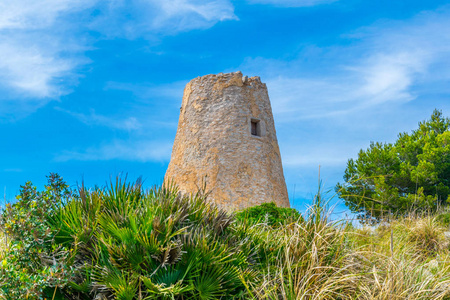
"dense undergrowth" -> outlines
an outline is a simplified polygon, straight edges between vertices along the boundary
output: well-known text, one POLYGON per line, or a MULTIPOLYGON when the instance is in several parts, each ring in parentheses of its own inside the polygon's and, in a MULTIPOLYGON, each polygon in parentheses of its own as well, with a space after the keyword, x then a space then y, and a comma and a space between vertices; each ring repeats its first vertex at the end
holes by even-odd
POLYGON ((291 211, 279 210, 271 205, 267 217, 261 218, 261 208, 241 213, 236 217, 207 204, 202 193, 189 197, 179 197, 175 187, 162 187, 144 191, 140 182, 128 183, 119 179, 108 187, 89 190, 81 186, 77 191, 70 191, 58 175, 52 174, 44 191, 38 191, 29 183, 24 186, 15 204, 6 208, 1 215, 2 240, 0 251, 0 299, 287 299, 450 299, 450 263, 449 240, 446 234, 445 217, 427 216, 412 216, 381 223, 378 227, 355 228, 348 222, 331 222, 322 204, 320 192, 306 217, 302 217, 291 211))

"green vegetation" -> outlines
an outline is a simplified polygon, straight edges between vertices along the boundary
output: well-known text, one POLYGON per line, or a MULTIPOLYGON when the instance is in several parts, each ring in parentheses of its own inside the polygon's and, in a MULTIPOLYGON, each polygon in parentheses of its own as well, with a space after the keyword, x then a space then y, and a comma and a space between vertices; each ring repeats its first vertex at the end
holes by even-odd
POLYGON ((62 262, 67 256, 67 252, 59 245, 54 242, 54 230, 48 222, 56 212, 56 207, 71 197, 66 185, 58 175, 52 173, 48 178, 48 184, 43 192, 39 192, 28 182, 21 187, 21 191, 17 198, 17 203, 12 206, 7 205, 0 218, 0 224, 5 234, 1 265, 0 278, 1 291, 6 299, 25 299, 25 295, 32 299, 40 295, 48 295, 50 287, 66 285, 70 270, 62 262))
POLYGON ((397 140, 394 144, 371 143, 369 149, 360 151, 356 160, 349 159, 344 177, 345 183, 337 185, 336 189, 352 212, 359 214, 361 219, 370 221, 379 220, 388 214, 403 215, 411 212, 434 211, 449 203, 450 195, 450 120, 443 117, 441 111, 435 110, 429 120, 419 123, 419 128, 411 133, 400 133, 397 140))
POLYGON ((46 190, 39 192, 29 183, 24 186, 15 204, 7 207, 1 215, 1 227, 8 238, 0 253, 0 299, 238 299, 450 299, 450 260, 449 241, 438 218, 433 216, 400 218, 376 227, 355 228, 347 223, 330 222, 323 207, 324 200, 319 192, 311 209, 304 220, 293 210, 284 210, 269 204, 239 213, 237 218, 207 204, 201 193, 190 197, 180 197, 173 186, 143 191, 140 181, 131 184, 118 179, 108 187, 89 190, 82 186, 76 191, 70 191, 58 175, 51 173, 46 190), (274 216, 274 223, 256 221, 262 214, 274 216), (249 221, 244 219, 246 214, 253 218, 249 221), (286 216, 292 220, 279 221, 286 216))
POLYGON ((436 219, 440 224, 441 225, 449 228, 450 230, 450 212, 446 211, 444 211, 437 214, 436 219))
POLYGON ((263 204, 245 209, 235 214, 236 219, 241 222, 248 222, 248 224, 252 224, 264 223, 270 226, 278 227, 285 224, 293 223, 299 221, 300 223, 303 219, 300 213, 296 210, 291 208, 287 208, 277 207, 275 203, 271 202, 272 203, 263 203, 263 204))
POLYGON ((180 198, 174 188, 161 188, 144 192, 139 181, 132 185, 118 180, 107 189, 96 189, 90 192, 82 186, 77 193, 70 192, 58 176, 53 174, 44 192, 38 192, 29 183, 23 187, 17 202, 3 213, 2 224, 11 240, 9 253, 3 258, 1 274, 3 295, 6 299, 43 298, 49 290, 62 298, 75 299, 111 298, 128 299, 174 298, 182 295, 192 299, 211 299, 244 295, 246 290, 243 280, 253 280, 254 276, 247 258, 253 255, 253 249, 248 242, 237 238, 229 228, 232 218, 225 213, 207 205, 202 197, 180 198))

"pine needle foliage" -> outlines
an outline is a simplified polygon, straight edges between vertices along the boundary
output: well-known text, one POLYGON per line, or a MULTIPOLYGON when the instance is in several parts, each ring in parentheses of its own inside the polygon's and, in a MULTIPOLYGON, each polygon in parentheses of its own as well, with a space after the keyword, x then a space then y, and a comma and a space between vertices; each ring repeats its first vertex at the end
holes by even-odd
POLYGON ((443 116, 442 111, 434 110, 430 118, 418 124, 418 128, 409 133, 405 132, 398 135, 398 139, 393 143, 372 142, 366 150, 361 149, 356 159, 349 159, 344 175, 344 182, 336 184, 336 190, 352 212, 359 215, 362 221, 376 222, 382 220, 387 214, 394 214, 398 216, 404 216, 412 212, 438 211, 450 203, 450 119, 443 116))

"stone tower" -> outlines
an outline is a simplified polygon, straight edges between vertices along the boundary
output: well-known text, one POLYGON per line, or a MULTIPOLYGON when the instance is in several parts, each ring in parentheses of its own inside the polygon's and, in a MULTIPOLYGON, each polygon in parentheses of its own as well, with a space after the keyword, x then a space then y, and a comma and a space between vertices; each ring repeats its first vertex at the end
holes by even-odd
POLYGON ((282 166, 281 158, 275 130, 271 106, 266 85, 260 81, 259 77, 243 77, 241 72, 203 76, 191 80, 185 87, 177 130, 170 163, 164 180, 175 182, 182 193, 196 193, 206 180, 206 190, 210 192, 209 199, 222 208, 228 210, 240 209, 273 201, 279 206, 290 207, 282 166))

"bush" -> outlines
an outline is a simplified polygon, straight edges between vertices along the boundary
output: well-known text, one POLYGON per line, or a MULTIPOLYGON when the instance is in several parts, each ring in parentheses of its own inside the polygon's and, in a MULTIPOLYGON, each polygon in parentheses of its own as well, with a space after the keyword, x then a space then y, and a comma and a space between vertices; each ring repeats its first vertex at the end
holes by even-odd
POLYGON ((450 213, 448 212, 445 212, 438 214, 436 218, 437 220, 441 225, 441 226, 448 227, 450 226, 450 213))
POLYGON ((248 222, 250 224, 264 223, 270 226, 277 227, 281 226, 283 224, 295 222, 299 221, 303 221, 301 214, 295 209, 291 208, 287 208, 277 207, 275 203, 271 202, 272 203, 264 203, 258 206, 254 206, 243 210, 237 213, 236 214, 236 219, 240 221, 248 222))
POLYGON ((52 173, 48 178, 48 184, 43 192, 38 192, 29 181, 22 187, 16 203, 12 205, 8 204, 0 218, 0 225, 9 241, 8 248, 1 261, 0 278, 0 294, 9 299, 43 299, 46 293, 54 293, 58 287, 64 286, 69 277, 70 271, 66 265, 67 250, 54 243, 55 230, 50 227, 47 220, 53 216, 59 203, 68 200, 72 195, 67 186, 58 175, 52 173))

